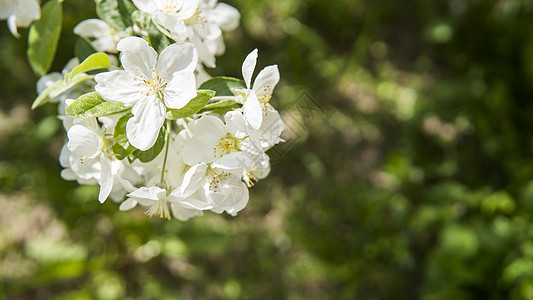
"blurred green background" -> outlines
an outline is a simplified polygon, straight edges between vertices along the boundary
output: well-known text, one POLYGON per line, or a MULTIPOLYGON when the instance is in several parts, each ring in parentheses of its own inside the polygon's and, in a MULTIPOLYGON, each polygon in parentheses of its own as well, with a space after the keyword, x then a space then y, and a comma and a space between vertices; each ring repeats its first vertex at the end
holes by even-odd
MULTIPOLYGON (((226 2, 238 8, 242 16, 240 29, 226 35, 227 53, 218 59, 218 68, 211 73, 239 77, 243 58, 255 47, 259 48, 258 68, 278 63, 282 78, 271 101, 286 121, 285 143, 270 152, 273 162, 272 174, 252 189, 248 206, 236 217, 211 213, 184 223, 145 217, 142 208, 122 213, 112 200, 100 205, 97 200, 98 186, 81 186, 61 179, 58 157, 66 136, 51 104, 31 112, 37 78, 32 74, 25 57, 27 29, 22 29, 22 39, 13 38, 2 20, 0 29, 0 299, 492 299, 533 299, 533 0, 515 0, 335 0, 238 0, 226 2)), ((52 71, 59 71, 72 56, 75 39, 71 29, 82 20, 94 16, 94 2, 66 0, 62 37, 52 71)))

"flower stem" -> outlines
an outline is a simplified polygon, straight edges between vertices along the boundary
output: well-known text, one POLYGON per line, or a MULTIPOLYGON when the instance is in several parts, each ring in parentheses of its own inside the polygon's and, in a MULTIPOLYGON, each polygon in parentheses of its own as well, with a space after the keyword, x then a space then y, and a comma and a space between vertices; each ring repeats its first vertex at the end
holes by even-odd
POLYGON ((160 185, 163 186, 164 186, 164 178, 166 165, 168 153, 170 138, 171 125, 171 121, 169 120, 167 120, 167 124, 166 125, 167 129, 166 136, 166 141, 164 158, 162 167, 161 172, 160 185))
POLYGON ((181 119, 181 124, 185 129, 187 133, 190 138, 193 138, 194 136, 189 128, 187 123, 185 119, 181 119))

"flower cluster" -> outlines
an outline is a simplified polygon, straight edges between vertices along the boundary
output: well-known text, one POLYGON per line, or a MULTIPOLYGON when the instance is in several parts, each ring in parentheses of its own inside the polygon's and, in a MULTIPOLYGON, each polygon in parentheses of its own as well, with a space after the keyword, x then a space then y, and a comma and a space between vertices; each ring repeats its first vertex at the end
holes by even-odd
POLYGON ((270 170, 270 161, 266 151, 281 141, 280 137, 284 124, 278 112, 269 102, 280 77, 277 65, 266 66, 251 83, 258 56, 257 48, 244 59, 241 79, 226 77, 210 77, 203 67, 215 68, 215 57, 225 51, 222 32, 235 29, 239 22, 239 12, 229 5, 210 0, 133 0, 133 5, 128 1, 97 1, 97 9, 100 19, 89 19, 78 24, 74 30, 89 51, 86 56, 70 61, 61 74, 53 73, 43 76, 38 83, 39 95, 34 103, 33 108, 48 102, 59 102, 59 114, 69 139, 60 153, 61 175, 65 180, 75 180, 80 184, 98 184, 100 188, 98 199, 103 203, 108 197, 120 203, 119 210, 130 210, 138 205, 146 207, 146 214, 169 219, 173 216, 182 221, 201 214, 206 210, 235 215, 245 207, 249 199, 248 188, 267 176, 270 170))

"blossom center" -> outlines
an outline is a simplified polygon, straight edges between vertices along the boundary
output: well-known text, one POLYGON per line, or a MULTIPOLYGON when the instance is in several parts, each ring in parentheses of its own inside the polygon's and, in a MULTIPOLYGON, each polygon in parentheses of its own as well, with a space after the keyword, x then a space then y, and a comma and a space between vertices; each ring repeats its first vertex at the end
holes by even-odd
POLYGON ((220 173, 215 172, 213 169, 209 168, 208 167, 207 174, 209 178, 209 189, 213 192, 219 192, 219 189, 223 186, 224 182, 224 181, 228 180, 231 174, 222 170, 220 173))
POLYGON ((171 218, 169 209, 168 204, 166 198, 162 198, 164 199, 160 199, 154 204, 146 211, 146 214, 150 216, 150 217, 157 214, 160 218, 164 218, 168 220, 172 219, 171 218))
POLYGON ((238 146, 239 140, 233 136, 229 133, 227 133, 226 136, 222 137, 217 144, 213 148, 213 153, 214 157, 222 157, 222 156, 230 154, 233 150, 238 150, 238 146))
POLYGON ((180 6, 179 5, 179 1, 173 0, 168 0, 170 1, 166 1, 162 8, 161 7, 160 12, 169 13, 176 13, 182 7, 180 6))
POLYGON ((188 19, 184 21, 186 25, 200 24, 203 27, 201 28, 205 28, 206 24, 207 24, 207 20, 202 11, 199 7, 194 14, 194 15, 188 19))
POLYGON ((141 77, 135 77, 133 78, 142 82, 137 85, 139 86, 143 85, 147 88, 146 93, 147 97, 149 95, 153 95, 155 94, 158 98, 163 99, 163 91, 168 83, 168 81, 165 77, 160 75, 155 72, 157 70, 153 69, 152 70, 152 74, 153 74, 151 79, 146 78, 142 75, 139 76, 141 77))

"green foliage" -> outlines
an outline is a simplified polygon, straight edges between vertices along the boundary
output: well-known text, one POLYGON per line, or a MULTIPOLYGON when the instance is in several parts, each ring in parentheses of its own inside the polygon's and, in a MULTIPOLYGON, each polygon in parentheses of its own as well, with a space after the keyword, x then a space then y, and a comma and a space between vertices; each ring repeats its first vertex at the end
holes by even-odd
POLYGON ((40 93, 33 103, 31 108, 34 109, 38 107, 47 103, 53 99, 65 93, 66 93, 77 85, 82 83, 87 80, 91 79, 95 76, 88 75, 84 73, 79 73, 72 77, 68 83, 63 80, 59 80, 50 86, 40 93))
POLYGON ((96 9, 96 13, 100 19, 104 20, 104 21, 117 30, 124 30, 133 24, 131 17, 131 15, 135 9, 131 2, 126 0, 103 0, 97 2, 96 9))
POLYGON ((79 61, 83 61, 84 60, 92 54, 97 52, 90 43, 90 41, 86 38, 81 37, 76 40, 74 47, 74 51, 75 55, 79 60, 79 61))
POLYGON ((239 79, 228 77, 220 76, 222 77, 214 77, 201 84, 200 89, 212 90, 216 92, 215 96, 232 96, 236 95, 235 90, 242 89, 246 89, 246 85, 244 81, 239 79))
POLYGON ((167 109, 166 118, 172 120, 189 117, 201 110, 215 94, 215 92, 210 90, 198 90, 197 96, 189 101, 183 108, 179 109, 167 109))
POLYGON ((128 110, 120 103, 111 103, 105 100, 96 92, 90 92, 79 97, 71 104, 70 104, 66 110, 66 114, 74 118, 83 119, 87 118, 104 116, 113 114, 121 112, 128 110))
POLYGON ((52 64, 56 51, 62 26, 62 1, 58 0, 50 0, 42 8, 40 20, 36 22, 31 26, 28 39, 28 49, 27 53, 29 62, 35 73, 42 76, 48 72, 52 64))
POLYGON ((81 73, 85 73, 101 69, 105 69, 109 68, 109 58, 107 54, 103 53, 96 53, 89 56, 84 60, 70 72, 65 75, 65 80, 68 85, 74 76, 81 73))
POLYGON ((143 151, 137 149, 132 152, 127 158, 132 162, 138 159, 142 162, 149 162, 155 159, 161 152, 165 146, 167 142, 168 137, 167 133, 169 129, 165 126, 162 126, 159 133, 158 137, 154 145, 150 149, 143 151))
POLYGON ((113 136, 114 143, 112 147, 114 155, 117 159, 122 160, 130 155, 130 154, 137 149, 130 144, 126 136, 126 127, 127 121, 133 116, 130 112, 121 117, 117 122, 114 129, 113 136))

